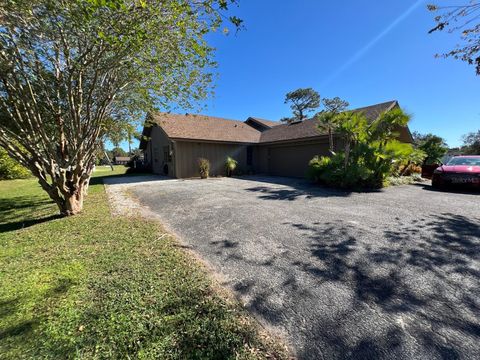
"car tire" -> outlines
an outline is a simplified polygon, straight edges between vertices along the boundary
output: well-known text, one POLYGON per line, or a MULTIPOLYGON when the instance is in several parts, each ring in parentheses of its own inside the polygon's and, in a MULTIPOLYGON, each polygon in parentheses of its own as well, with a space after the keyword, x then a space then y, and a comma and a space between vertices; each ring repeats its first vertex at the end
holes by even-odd
POLYGON ((436 189, 440 189, 441 187, 441 186, 438 180, 434 178, 432 178, 432 184, 431 182, 432 188, 436 189))

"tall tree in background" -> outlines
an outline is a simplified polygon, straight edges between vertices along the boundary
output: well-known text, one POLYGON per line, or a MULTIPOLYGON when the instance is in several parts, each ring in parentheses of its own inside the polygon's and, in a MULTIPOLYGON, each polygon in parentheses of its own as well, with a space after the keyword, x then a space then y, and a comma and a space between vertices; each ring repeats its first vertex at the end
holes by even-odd
MULTIPOLYGON (((9 0, 0 2, 0 144, 10 156, 30 170, 64 215, 72 215, 82 210, 84 193, 93 169, 96 155, 111 125, 118 121, 132 121, 136 114, 175 103, 184 108, 191 107, 209 94, 213 61, 213 50, 205 41, 206 34, 220 26, 231 0, 32 0, 9 0)), ((241 20, 231 16, 233 26, 240 26, 241 20)))
POLYGON ((472 132, 467 134, 462 137, 463 142, 462 151, 463 152, 467 154, 476 155, 480 155, 480 130, 476 131, 478 132, 472 132))
POLYGON ((436 26, 429 31, 429 33, 446 30, 451 33, 460 32, 463 43, 455 48, 440 56, 447 57, 451 57, 465 61, 469 64, 475 66, 476 74, 480 76, 480 1, 472 0, 468 4, 453 6, 446 6, 428 5, 428 9, 433 12, 439 13, 435 18, 436 26))
POLYGON ((324 106, 324 110, 314 116, 319 120, 319 126, 321 130, 327 130, 329 138, 329 149, 332 154, 334 153, 334 131, 338 125, 336 121, 338 114, 344 111, 348 108, 349 104, 347 101, 343 100, 338 97, 332 98, 325 98, 321 100, 324 106))
POLYGON ((301 88, 294 91, 287 93, 284 102, 286 104, 290 104, 294 116, 291 118, 282 118, 281 121, 290 123, 291 122, 303 121, 307 118, 307 114, 317 109, 320 105, 320 95, 314 89, 310 88, 301 88))

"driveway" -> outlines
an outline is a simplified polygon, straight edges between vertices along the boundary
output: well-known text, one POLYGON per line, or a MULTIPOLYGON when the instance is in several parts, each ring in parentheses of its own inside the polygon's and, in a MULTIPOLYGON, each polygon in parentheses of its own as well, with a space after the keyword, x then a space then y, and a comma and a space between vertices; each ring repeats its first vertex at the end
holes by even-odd
POLYGON ((345 193, 314 187, 297 179, 250 177, 238 179, 228 178, 201 180, 168 180, 147 182, 131 188, 140 201, 157 214, 167 226, 223 276, 226 285, 233 289, 246 306, 262 323, 284 334, 300 359, 471 359, 480 357, 480 195, 433 192, 428 186, 401 186, 371 193, 345 193))

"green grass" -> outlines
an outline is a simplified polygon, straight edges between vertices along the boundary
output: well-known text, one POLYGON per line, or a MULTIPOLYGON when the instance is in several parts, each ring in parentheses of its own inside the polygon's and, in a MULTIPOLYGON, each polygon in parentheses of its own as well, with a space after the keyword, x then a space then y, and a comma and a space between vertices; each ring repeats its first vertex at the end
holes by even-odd
POLYGON ((0 181, 0 359, 50 358, 114 359, 118 358, 171 359, 285 358, 285 351, 268 337, 263 335, 238 304, 223 293, 209 277, 205 269, 179 246, 174 238, 160 229, 156 223, 134 218, 114 218, 110 214, 103 186, 98 180, 101 176, 122 174, 125 169, 119 166, 113 173, 107 169, 99 168, 92 183, 83 214, 67 218, 58 218, 56 209, 33 179, 0 181))

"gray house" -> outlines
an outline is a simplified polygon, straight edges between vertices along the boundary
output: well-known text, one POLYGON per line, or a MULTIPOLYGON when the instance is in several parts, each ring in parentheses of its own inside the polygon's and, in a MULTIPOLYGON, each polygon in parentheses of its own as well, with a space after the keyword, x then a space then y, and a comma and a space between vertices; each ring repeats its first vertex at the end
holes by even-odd
MULTIPOLYGON (((151 168, 154 173, 180 178, 194 177, 199 176, 197 160, 205 157, 211 164, 210 175, 225 175, 224 163, 227 156, 231 156, 238 161, 238 168, 243 172, 279 176, 304 177, 310 160, 316 155, 329 155, 328 135, 319 131, 317 121, 312 119, 296 123, 287 124, 251 117, 244 122, 202 115, 157 113, 149 116, 148 120, 152 125, 144 127, 140 147, 144 152, 145 161, 151 168)), ((370 121, 374 121, 382 113, 399 106, 397 100, 353 110, 364 113, 370 121)), ((405 142, 413 142, 409 128, 399 128, 399 140, 405 142)))

